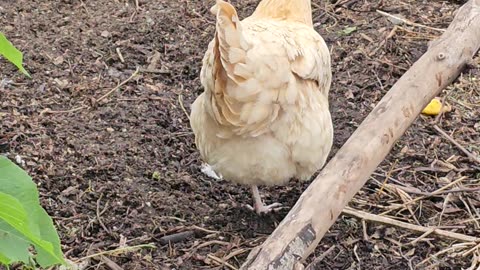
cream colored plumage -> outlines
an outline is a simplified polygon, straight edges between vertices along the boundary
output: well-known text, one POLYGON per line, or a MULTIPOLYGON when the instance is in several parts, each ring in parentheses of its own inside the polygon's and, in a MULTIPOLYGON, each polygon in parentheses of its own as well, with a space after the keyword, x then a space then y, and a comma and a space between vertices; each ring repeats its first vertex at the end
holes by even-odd
POLYGON ((204 58, 200 78, 205 91, 196 100, 192 106, 190 121, 195 137, 195 141, 202 158, 227 180, 251 186, 254 198, 254 207, 257 213, 267 212, 279 204, 264 206, 258 194, 257 185, 277 185, 284 184, 292 178, 308 180, 312 174, 323 166, 332 145, 333 129, 329 111, 328 94, 331 82, 330 54, 324 40, 312 27, 311 6, 310 0, 263 0, 252 16, 240 21, 233 6, 221 0, 217 0, 216 4, 211 10, 217 17, 215 37, 209 45, 204 58))

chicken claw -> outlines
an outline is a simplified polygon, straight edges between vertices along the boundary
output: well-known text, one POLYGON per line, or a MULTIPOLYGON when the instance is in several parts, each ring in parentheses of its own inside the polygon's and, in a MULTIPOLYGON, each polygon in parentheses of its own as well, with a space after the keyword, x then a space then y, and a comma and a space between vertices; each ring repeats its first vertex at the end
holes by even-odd
POLYGON ((247 204, 247 208, 251 210, 256 212, 259 215, 263 214, 267 214, 273 211, 277 211, 281 209, 282 209, 282 204, 278 203, 273 203, 269 205, 265 205, 262 200, 260 196, 259 191, 257 186, 252 186, 251 188, 252 194, 253 200, 254 198, 254 203, 253 207, 247 204))
POLYGON ((252 211, 255 211, 258 215, 267 214, 273 211, 277 211, 283 208, 281 203, 275 203, 268 205, 266 205, 262 203, 261 205, 254 205, 254 207, 250 206, 252 205, 247 205, 247 208, 252 211))

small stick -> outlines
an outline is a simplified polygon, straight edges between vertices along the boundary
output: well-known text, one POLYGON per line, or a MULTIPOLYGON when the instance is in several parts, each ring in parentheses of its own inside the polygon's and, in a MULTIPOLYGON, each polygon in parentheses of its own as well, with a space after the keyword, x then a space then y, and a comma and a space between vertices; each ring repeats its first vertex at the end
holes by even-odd
POLYGON ((192 248, 199 249, 212 245, 222 245, 226 246, 230 245, 230 243, 222 241, 216 240, 212 240, 207 242, 202 243, 197 246, 196 246, 192 248))
POLYGON ((443 115, 445 106, 445 102, 450 92, 449 93, 448 91, 446 95, 442 97, 441 102, 440 111, 439 113, 435 118, 433 122, 434 123, 436 124, 440 122, 441 118, 443 115))
POLYGON ((181 232, 169 235, 164 236, 159 240, 160 244, 164 245, 170 243, 175 243, 183 241, 190 237, 194 235, 194 232, 192 231, 183 231, 185 232, 181 232))
POLYGON ((357 210, 352 208, 346 207, 343 211, 343 213, 352 216, 376 222, 392 225, 413 231, 426 233, 433 229, 433 233, 443 237, 462 241, 467 242, 480 242, 480 238, 475 237, 449 231, 438 229, 434 227, 426 227, 418 225, 408 224, 410 223, 403 222, 386 217, 372 214, 357 210))
POLYGON ((315 267, 318 263, 322 261, 336 248, 336 245, 333 245, 326 251, 319 256, 320 257, 315 258, 313 262, 308 265, 305 269, 306 270, 311 270, 315 269, 315 267))
POLYGON ((127 83, 136 76, 139 72, 139 67, 137 67, 134 73, 128 78, 124 81, 119 84, 115 87, 96 100, 98 102, 109 96, 111 94, 127 83))
POLYGON ((418 242, 425 238, 429 235, 434 232, 435 229, 433 228, 431 228, 419 237, 410 242, 410 244, 414 245, 418 242))
POLYGON ((202 227, 200 227, 196 225, 193 225, 189 227, 191 230, 203 231, 202 232, 213 234, 217 234, 221 232, 217 231, 206 229, 202 227))
POLYGON ((233 270, 237 270, 239 269, 229 263, 211 254, 208 254, 207 257, 211 259, 217 263, 223 265, 224 265, 233 270))
POLYGON ((362 219, 362 220, 363 236, 365 241, 369 241, 369 236, 367 232, 367 227, 366 223, 364 219, 362 219))
POLYGON ((444 32, 447 30, 438 28, 431 27, 424 25, 412 22, 406 19, 401 18, 396 16, 380 10, 376 10, 376 12, 384 16, 389 17, 402 22, 403 23, 408 25, 417 27, 422 28, 428 29, 436 31, 444 32))
POLYGON ((227 261, 233 257, 240 255, 250 250, 251 249, 247 249, 241 248, 239 249, 238 249, 234 251, 227 255, 228 256, 223 257, 223 260, 227 261))
POLYGON ((430 192, 418 191, 413 188, 400 186, 395 184, 389 184, 392 186, 400 189, 408 193, 417 195, 421 195, 429 197, 439 196, 452 193, 472 192, 476 192, 480 191, 480 187, 468 188, 456 188, 439 192, 432 193, 430 192))
POLYGON ((43 110, 40 112, 40 116, 43 116, 45 114, 56 114, 65 113, 69 113, 81 110, 82 109, 87 108, 87 106, 83 105, 81 106, 67 110, 54 111, 49 108, 47 108, 43 110))
POLYGON ((185 108, 183 101, 183 95, 181 94, 178 95, 178 100, 181 107, 181 108, 185 114, 188 119, 190 120, 190 117, 186 109, 185 108))
POLYGON ((170 74, 170 71, 169 71, 162 69, 150 69, 146 68, 148 69, 141 68, 140 71, 144 73, 148 73, 161 74, 170 74))
MULTIPOLYGON (((89 108, 89 106, 83 105, 78 107, 67 110, 64 110, 54 111, 49 108, 45 109, 40 112, 40 116, 44 115, 45 114, 52 114, 69 113, 78 111, 87 108, 89 108)), ((133 74, 127 79, 119 84, 115 87, 96 100, 98 102, 102 100, 127 83, 132 79, 138 74, 140 69, 137 66, 137 68, 133 74)))
POLYGON ((418 197, 399 206, 395 208, 393 208, 382 213, 381 215, 385 215, 393 211, 402 207, 406 207, 406 206, 411 204, 422 200, 429 197, 432 197, 439 194, 444 191, 448 188, 462 181, 467 177, 463 176, 456 180, 444 186, 429 194, 425 196, 418 197))
MULTIPOLYGON (((96 213, 97 219, 102 228, 108 233, 111 234, 111 231, 106 227, 101 218, 101 216, 103 213, 104 212, 100 212, 100 203, 103 196, 103 193, 101 193, 99 199, 97 200, 96 207, 96 213)), ((107 200, 105 207, 105 210, 108 206, 108 202, 107 200)))
POLYGON ((476 243, 459 243, 461 244, 456 244, 451 246, 436 253, 425 259, 416 265, 417 269, 420 265, 422 265, 431 260, 434 258, 438 257, 438 256, 457 249, 462 249, 475 244, 476 243))
POLYGON ((110 259, 105 256, 101 255, 100 257, 101 261, 105 263, 111 270, 125 270, 121 267, 116 263, 110 259))
POLYGON ((117 55, 118 55, 121 62, 124 63, 125 63, 124 57, 123 56, 120 50, 121 49, 117 47, 116 49, 117 55))
POLYGON ((153 249, 157 247, 152 243, 148 244, 144 244, 135 246, 130 246, 119 248, 113 250, 105 251, 89 255, 78 259, 72 262, 76 263, 91 258, 93 258, 104 255, 113 255, 117 254, 126 253, 138 250, 138 249, 149 248, 153 249))
POLYGON ((478 244, 472 248, 471 249, 466 251, 461 254, 463 257, 467 256, 473 252, 479 249, 480 248, 480 244, 478 244))
POLYGON ((456 141, 449 135, 439 127, 436 125, 434 125, 434 127, 441 135, 447 139, 452 143, 460 150, 468 156, 471 160, 480 164, 480 158, 473 154, 467 150, 461 145, 456 141))
POLYGON ((379 199, 380 195, 381 195, 386 184, 386 183, 391 176, 393 170, 396 166, 398 162, 398 160, 395 160, 394 164, 391 167, 387 173, 385 177, 385 179, 381 186, 379 191, 377 193, 377 199, 379 199))

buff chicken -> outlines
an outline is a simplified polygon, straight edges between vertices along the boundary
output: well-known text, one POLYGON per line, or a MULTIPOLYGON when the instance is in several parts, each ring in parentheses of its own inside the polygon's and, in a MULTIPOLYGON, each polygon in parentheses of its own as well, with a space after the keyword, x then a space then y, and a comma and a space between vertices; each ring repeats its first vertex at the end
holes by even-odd
POLYGON ((284 185, 291 179, 307 180, 324 165, 331 148, 333 139, 333 127, 329 108, 328 95, 332 79, 330 54, 325 42, 313 28, 311 4, 310 0, 262 0, 252 15, 241 22, 233 5, 220 0, 210 10, 216 17, 216 30, 214 38, 210 43, 204 57, 200 78, 204 91, 192 104, 190 122, 195 138, 195 142, 202 158, 218 174, 229 181, 250 186, 253 197, 253 208, 258 214, 267 213, 278 208, 279 203, 265 205, 260 197, 258 185, 284 185))

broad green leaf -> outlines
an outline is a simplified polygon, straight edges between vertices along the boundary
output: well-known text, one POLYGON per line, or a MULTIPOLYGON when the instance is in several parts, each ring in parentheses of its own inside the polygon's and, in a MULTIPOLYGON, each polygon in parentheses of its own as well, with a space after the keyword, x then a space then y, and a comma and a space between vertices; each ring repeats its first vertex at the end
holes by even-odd
POLYGON ((42 240, 38 237, 32 234, 29 228, 27 213, 20 202, 12 196, 2 192, 0 192, 0 252, 4 254, 9 258, 11 262, 16 262, 18 261, 28 263, 30 255, 28 249, 31 242, 37 247, 47 250, 48 253, 53 253, 53 247, 51 243, 42 240))
POLYGON ((61 250, 59 238, 51 219, 42 207, 40 206, 38 193, 36 186, 26 172, 5 157, 0 156, 0 253, 7 256, 11 256, 9 252, 1 249, 6 241, 12 241, 20 246, 33 244, 37 253, 36 260, 42 267, 50 266, 55 264, 64 263, 63 254, 61 250))
POLYGON ((23 54, 11 44, 11 42, 6 38, 4 34, 0 32, 0 55, 1 55, 16 66, 22 73, 29 77, 30 77, 30 75, 25 69, 23 66, 23 54))
MULTIPOLYGON (((4 254, 0 253, 0 265, 9 265, 12 261, 7 258, 4 254)), ((7 268, 8 270, 8 267, 7 268)))

